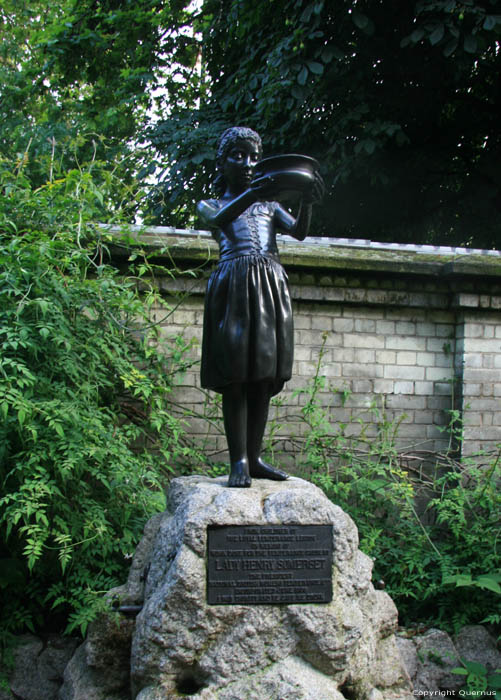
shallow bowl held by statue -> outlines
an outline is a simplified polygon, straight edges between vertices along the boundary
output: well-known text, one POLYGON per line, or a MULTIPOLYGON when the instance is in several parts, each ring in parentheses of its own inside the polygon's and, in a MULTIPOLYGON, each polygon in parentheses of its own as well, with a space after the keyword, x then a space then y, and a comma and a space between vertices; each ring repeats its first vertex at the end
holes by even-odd
POLYGON ((302 196, 310 191, 315 179, 314 176, 319 167, 318 161, 308 156, 297 154, 286 154, 263 159, 256 164, 254 171, 254 179, 266 176, 272 177, 276 188, 276 198, 280 200, 295 199, 302 196))

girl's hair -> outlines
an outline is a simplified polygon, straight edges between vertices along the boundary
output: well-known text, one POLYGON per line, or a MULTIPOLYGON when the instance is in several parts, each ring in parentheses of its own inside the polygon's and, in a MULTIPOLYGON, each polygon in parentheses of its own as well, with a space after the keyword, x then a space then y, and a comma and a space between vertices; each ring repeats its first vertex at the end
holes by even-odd
POLYGON ((262 142, 260 136, 254 131, 247 127, 230 127, 223 132, 219 140, 216 157, 216 164, 217 174, 214 182, 214 186, 219 196, 224 194, 226 187, 226 183, 224 179, 224 163, 229 151, 238 140, 250 140, 254 142, 258 149, 261 158, 262 152, 262 142))

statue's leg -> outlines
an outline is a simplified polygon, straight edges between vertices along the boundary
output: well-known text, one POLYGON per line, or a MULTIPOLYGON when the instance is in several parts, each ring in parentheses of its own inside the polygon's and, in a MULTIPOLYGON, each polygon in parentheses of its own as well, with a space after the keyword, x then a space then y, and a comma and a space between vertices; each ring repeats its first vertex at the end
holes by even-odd
POLYGON ((262 443, 268 416, 270 400, 272 395, 271 386, 269 383, 259 382, 248 384, 247 395, 248 410, 247 421, 247 451, 249 462, 249 470, 251 477, 275 480, 284 480, 289 477, 286 473, 273 467, 262 460, 261 455, 262 443))
POLYGON ((247 451, 247 392, 245 384, 231 384, 222 391, 224 424, 230 457, 230 473, 228 487, 250 487, 251 481, 247 451))

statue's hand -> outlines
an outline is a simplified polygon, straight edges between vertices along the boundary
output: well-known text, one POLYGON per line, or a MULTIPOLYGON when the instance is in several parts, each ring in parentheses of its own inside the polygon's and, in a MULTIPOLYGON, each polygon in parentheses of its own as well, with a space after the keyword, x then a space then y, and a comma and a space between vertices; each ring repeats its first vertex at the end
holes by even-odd
POLYGON ((318 171, 315 171, 314 178, 309 192, 305 193, 303 197, 303 202, 307 204, 315 204, 320 202, 323 197, 325 193, 325 185, 323 179, 318 171))
POLYGON ((260 200, 274 199, 277 191, 275 178, 269 175, 265 175, 251 181, 250 188, 255 194, 257 199, 260 200))

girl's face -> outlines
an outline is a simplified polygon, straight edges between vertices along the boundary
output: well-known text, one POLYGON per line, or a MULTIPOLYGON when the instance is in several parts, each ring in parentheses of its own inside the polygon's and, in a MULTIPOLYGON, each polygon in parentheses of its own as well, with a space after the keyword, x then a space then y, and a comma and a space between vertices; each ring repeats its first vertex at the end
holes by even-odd
POLYGON ((227 185, 227 190, 232 194, 236 195, 248 188, 252 179, 254 168, 261 156, 257 143, 252 140, 244 140, 238 139, 230 148, 227 154, 224 162, 223 171, 224 178, 227 185))

